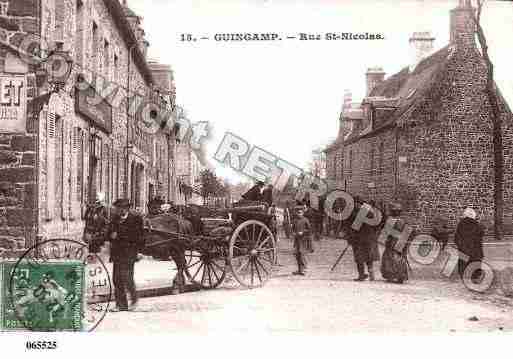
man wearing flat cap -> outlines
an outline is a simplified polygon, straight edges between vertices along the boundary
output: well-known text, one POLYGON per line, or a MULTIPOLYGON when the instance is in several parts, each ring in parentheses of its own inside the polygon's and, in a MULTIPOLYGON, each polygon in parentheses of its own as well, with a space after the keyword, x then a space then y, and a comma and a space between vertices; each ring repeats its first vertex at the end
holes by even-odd
POLYGON ((144 249, 143 232, 143 220, 141 216, 129 211, 130 204, 128 199, 119 199, 113 203, 114 209, 113 219, 111 223, 108 235, 108 239, 111 243, 111 252, 110 259, 113 264, 113 281, 115 289, 115 295, 116 307, 111 311, 121 311, 134 310, 138 301, 134 278, 134 266, 139 254, 144 249), (128 307, 127 290, 131 297, 131 303, 128 307))

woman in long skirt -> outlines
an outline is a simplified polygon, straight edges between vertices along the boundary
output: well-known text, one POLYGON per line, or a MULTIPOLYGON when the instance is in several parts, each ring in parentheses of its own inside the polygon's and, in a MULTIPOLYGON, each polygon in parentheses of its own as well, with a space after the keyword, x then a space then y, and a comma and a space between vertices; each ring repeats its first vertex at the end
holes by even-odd
MULTIPOLYGON (((382 256, 381 269, 382 276, 386 281, 399 283, 401 284, 408 280, 408 265, 406 256, 407 252, 407 244, 402 248, 396 248, 398 240, 396 237, 389 236, 386 240, 385 246, 385 250, 382 256)), ((406 224, 400 217, 401 211, 401 206, 398 204, 393 204, 390 211, 391 217, 395 222, 394 227, 398 230, 402 230, 406 224)))

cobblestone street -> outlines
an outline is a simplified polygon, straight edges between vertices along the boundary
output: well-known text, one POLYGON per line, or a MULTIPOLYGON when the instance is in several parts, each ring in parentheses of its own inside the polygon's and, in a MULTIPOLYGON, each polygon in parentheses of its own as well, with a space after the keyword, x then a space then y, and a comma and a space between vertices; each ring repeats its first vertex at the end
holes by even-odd
POLYGON ((256 331, 336 333, 374 333, 378 334, 399 333, 431 333, 513 331, 513 301, 495 293, 479 294, 470 292, 455 278, 447 279, 440 275, 440 262, 424 268, 412 263, 413 271, 410 281, 403 286, 384 282, 378 273, 376 282, 365 282, 357 283, 352 280, 356 275, 351 250, 347 251, 343 259, 332 273, 330 269, 345 246, 346 241, 330 239, 315 243, 315 253, 309 255, 308 271, 305 277, 292 276, 291 272, 295 269, 290 240, 282 239, 280 243, 280 264, 273 278, 263 288, 251 290, 240 289, 233 280, 228 280, 218 289, 177 295, 141 299, 139 312, 108 313, 97 331, 164 332, 256 331))

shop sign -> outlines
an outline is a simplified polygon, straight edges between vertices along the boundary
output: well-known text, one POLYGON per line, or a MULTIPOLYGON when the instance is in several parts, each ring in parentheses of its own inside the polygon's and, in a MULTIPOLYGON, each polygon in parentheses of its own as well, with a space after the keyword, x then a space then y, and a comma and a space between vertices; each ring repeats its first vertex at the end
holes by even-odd
POLYGON ((0 75, 0 132, 6 133, 19 132, 26 132, 26 108, 27 104, 26 87, 26 79, 24 75, 0 75))
POLYGON ((85 117, 96 127, 109 134, 112 132, 112 107, 106 99, 99 99, 94 87, 90 86, 85 89, 77 89, 76 96, 76 112, 85 117))

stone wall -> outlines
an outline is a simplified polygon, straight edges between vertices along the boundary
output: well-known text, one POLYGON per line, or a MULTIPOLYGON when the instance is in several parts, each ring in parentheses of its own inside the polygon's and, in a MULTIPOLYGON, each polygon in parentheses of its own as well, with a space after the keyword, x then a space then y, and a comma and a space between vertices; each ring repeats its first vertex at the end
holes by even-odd
MULTIPOLYGON (((37 149, 36 145, 37 133, 34 118, 27 118, 27 131, 23 133, 0 133, 0 257, 13 257, 21 253, 26 246, 34 242, 37 218, 37 201, 36 168, 37 149)), ((26 74, 27 94, 29 101, 35 93, 35 77, 26 74)), ((4 59, 7 54, 6 49, 0 49, 0 59, 4 59)), ((5 67, 0 65, 0 72, 5 74, 5 67)))
MULTIPOLYGON (((127 113, 126 100, 116 103, 116 95, 125 100, 129 82, 126 74, 130 73, 130 91, 148 95, 150 88, 144 79, 141 68, 128 60, 129 48, 102 0, 83 0, 81 6, 74 0, 44 1, 40 11, 38 2, 29 0, 0 1, 0 38, 18 46, 27 33, 38 31, 40 24, 43 49, 54 48, 60 42, 64 50, 69 51, 74 62, 69 80, 65 87, 42 101, 35 112, 29 111, 26 133, 0 134, 0 255, 12 256, 34 242, 36 233, 42 238, 61 238, 80 239, 83 229, 83 217, 87 203, 93 199, 88 192, 88 184, 91 179, 90 166, 90 141, 93 135, 101 138, 102 159, 99 165, 98 189, 106 193, 108 205, 120 197, 128 197, 131 184, 127 166, 127 113), (103 80, 114 82, 116 90, 108 100, 112 105, 112 133, 108 134, 94 127, 88 118, 76 112, 74 87, 77 74, 85 74, 88 81, 96 78, 90 74, 101 75, 103 80)), ((134 161, 141 161, 144 166, 144 180, 141 184, 141 198, 146 202, 150 183, 154 186, 154 193, 167 199, 169 182, 168 169, 172 154, 169 150, 167 135, 151 136, 138 131, 134 123, 134 118, 130 116, 130 135, 131 149, 128 167, 134 161)), ((26 66, 15 53, 11 54, 2 48, 0 52, 0 73, 13 68, 27 72, 29 101, 39 95, 49 95, 48 83, 36 88, 33 68, 26 66)))
POLYGON ((361 139, 356 142, 344 145, 344 160, 343 164, 344 172, 344 180, 347 184, 347 191, 352 195, 361 197, 365 200, 374 200, 378 206, 382 206, 391 202, 394 198, 394 186, 395 170, 394 166, 395 158, 395 133, 391 129, 371 137, 361 139))
MULTIPOLYGON (((485 67, 476 52, 455 51, 444 72, 439 75, 441 80, 432 91, 439 91, 439 101, 433 102, 426 96, 425 101, 405 121, 405 125, 345 144, 344 149, 344 177, 348 184, 348 190, 351 194, 386 203, 397 199, 403 206, 405 218, 421 232, 430 232, 435 216, 441 216, 448 219, 450 228, 454 229, 464 209, 469 206, 476 210, 481 222, 486 226, 488 233, 492 234, 494 209, 493 196, 493 156, 490 111, 485 91, 485 67), (398 136, 397 154, 395 148, 395 130, 398 136), (374 183, 376 189, 370 189, 368 183, 374 183), (395 176, 395 163, 397 163, 397 180, 395 176)), ((513 177, 508 169, 512 169, 513 136, 511 115, 506 114, 504 118, 504 139, 505 174, 504 189, 506 231, 511 232, 513 177)))

